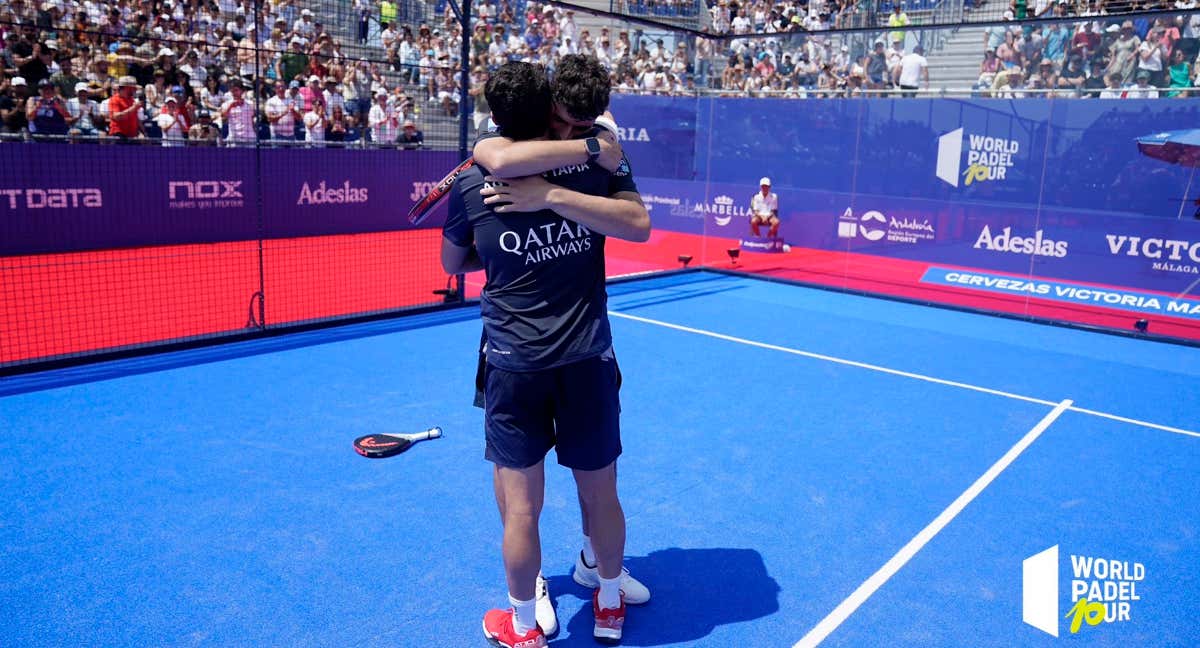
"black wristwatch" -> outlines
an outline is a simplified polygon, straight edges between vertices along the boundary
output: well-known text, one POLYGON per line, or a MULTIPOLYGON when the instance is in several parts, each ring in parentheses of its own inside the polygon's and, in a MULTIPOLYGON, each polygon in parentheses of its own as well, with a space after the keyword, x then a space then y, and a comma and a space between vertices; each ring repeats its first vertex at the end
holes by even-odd
POLYGON ((590 137, 585 140, 586 147, 588 154, 588 163, 595 162, 601 154, 601 149, 599 141, 596 137, 590 137))

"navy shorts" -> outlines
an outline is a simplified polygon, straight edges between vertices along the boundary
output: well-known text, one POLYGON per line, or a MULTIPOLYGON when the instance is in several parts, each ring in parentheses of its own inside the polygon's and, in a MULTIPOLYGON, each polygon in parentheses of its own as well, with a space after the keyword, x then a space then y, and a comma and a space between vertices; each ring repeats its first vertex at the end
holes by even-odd
POLYGON ((572 469, 597 470, 615 461, 622 452, 619 423, 619 372, 612 350, 602 355, 552 369, 530 372, 513 372, 487 365, 483 372, 486 447, 485 458, 503 467, 524 468, 534 465, 543 459, 552 447, 556 449, 559 464, 572 469))

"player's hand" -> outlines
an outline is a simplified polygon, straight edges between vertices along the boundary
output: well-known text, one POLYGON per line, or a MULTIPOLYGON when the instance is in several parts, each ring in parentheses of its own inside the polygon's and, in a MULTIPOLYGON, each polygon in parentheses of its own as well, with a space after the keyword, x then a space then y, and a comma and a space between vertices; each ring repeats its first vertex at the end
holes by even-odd
POLYGON ((492 206, 497 213, 520 212, 531 212, 546 209, 548 192, 555 186, 538 175, 513 179, 503 179, 492 176, 485 177, 485 181, 489 184, 480 190, 485 205, 492 206))
POLYGON ((623 157, 623 150, 615 135, 607 131, 603 131, 596 136, 600 144, 601 151, 596 163, 605 169, 610 172, 615 172, 619 166, 623 157))

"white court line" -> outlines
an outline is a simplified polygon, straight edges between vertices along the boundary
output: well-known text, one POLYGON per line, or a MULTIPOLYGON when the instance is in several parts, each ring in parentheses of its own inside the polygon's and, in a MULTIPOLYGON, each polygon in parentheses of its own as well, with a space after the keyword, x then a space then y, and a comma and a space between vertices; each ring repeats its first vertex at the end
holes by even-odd
POLYGON ((817 646, 898 571, 972 501, 1065 411, 1072 405, 1072 400, 1063 400, 939 515, 865 581, 848 597, 801 639, 793 648, 809 648, 817 646))
MULTIPOLYGON (((1050 406, 1057 405, 1054 401, 1036 398, 956 381, 949 380, 831 356, 775 345, 652 319, 615 311, 607 311, 610 316, 626 319, 742 344, 879 372, 1008 398, 1022 401, 1050 406)), ((1200 433, 1183 429, 1073 406, 1068 408, 1071 411, 1163 431, 1200 438, 1200 433)))

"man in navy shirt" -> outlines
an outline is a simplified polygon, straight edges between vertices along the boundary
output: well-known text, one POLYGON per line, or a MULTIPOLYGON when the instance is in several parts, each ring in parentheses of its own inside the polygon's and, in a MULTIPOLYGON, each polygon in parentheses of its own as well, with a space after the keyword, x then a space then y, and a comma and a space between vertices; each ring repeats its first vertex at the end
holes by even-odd
MULTIPOLYGON (((483 620, 486 635, 504 645, 544 646, 545 637, 535 617, 536 583, 540 567, 540 543, 537 525, 543 499, 545 454, 555 446, 559 463, 571 468, 590 521, 600 586, 593 596, 594 634, 603 639, 620 639, 625 609, 620 593, 625 521, 617 496, 615 460, 621 453, 617 372, 606 309, 603 249, 607 235, 640 242, 649 237, 649 220, 625 160, 612 173, 598 164, 601 149, 595 140, 573 142, 585 155, 583 162, 557 167, 543 175, 501 181, 479 165, 461 174, 452 190, 442 249, 442 264, 448 273, 485 269, 487 281, 480 301, 486 339, 485 398, 486 458, 493 462, 497 500, 505 526, 503 552, 512 611, 490 610, 483 620)), ((485 93, 503 137, 519 142, 544 138, 551 126, 551 91, 542 69, 525 63, 508 63, 489 80, 485 93)))
MULTIPOLYGON (((549 131, 556 140, 538 139, 518 141, 497 132, 486 133, 476 144, 473 151, 475 160, 495 176, 506 178, 537 175, 564 167, 588 163, 593 153, 585 145, 590 135, 596 138, 600 153, 594 162, 611 172, 625 173, 628 164, 615 137, 616 128, 607 112, 610 88, 608 72, 594 56, 570 55, 561 58, 551 85, 553 100, 549 131), (595 128, 606 119, 605 130, 595 128)), ((578 584, 593 589, 600 586, 597 558, 592 544, 587 502, 580 496, 583 537, 582 550, 576 555, 573 577, 578 584)), ((546 581, 539 573, 536 585, 536 612, 538 624, 551 637, 557 629, 557 620, 546 581)), ((625 604, 644 604, 650 600, 650 590, 622 568, 620 587, 625 604)), ((481 387, 477 397, 477 405, 483 406, 481 387)), ((482 386, 482 353, 479 382, 482 386)))

